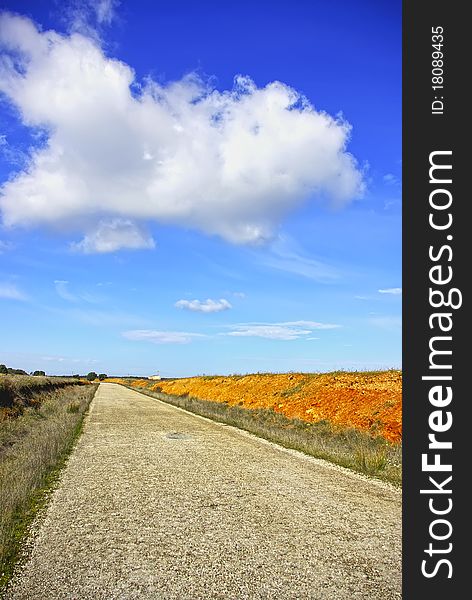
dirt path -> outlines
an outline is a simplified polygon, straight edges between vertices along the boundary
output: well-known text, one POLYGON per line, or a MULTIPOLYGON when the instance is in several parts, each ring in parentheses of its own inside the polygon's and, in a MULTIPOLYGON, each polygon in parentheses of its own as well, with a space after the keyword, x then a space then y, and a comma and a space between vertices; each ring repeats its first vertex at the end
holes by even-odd
POLYGON ((211 599, 396 599, 401 598, 401 496, 398 490, 268 443, 235 429, 203 419, 114 384, 100 384, 81 438, 71 457, 36 537, 30 559, 6 596, 10 600, 46 600, 211 599))

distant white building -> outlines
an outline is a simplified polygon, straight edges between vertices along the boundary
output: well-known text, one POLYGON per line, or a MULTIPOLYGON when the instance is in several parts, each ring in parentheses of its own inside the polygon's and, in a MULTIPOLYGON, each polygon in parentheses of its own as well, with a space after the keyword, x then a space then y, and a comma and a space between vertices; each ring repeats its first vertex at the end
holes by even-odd
POLYGON ((152 375, 148 377, 148 379, 153 380, 160 380, 161 378, 162 377, 158 374, 154 374, 156 375, 152 375))

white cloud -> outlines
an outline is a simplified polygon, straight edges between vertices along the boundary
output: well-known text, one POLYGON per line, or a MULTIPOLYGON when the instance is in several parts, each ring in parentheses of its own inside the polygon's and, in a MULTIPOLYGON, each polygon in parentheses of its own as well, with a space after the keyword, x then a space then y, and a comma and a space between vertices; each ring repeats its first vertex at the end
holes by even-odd
POLYGON ((70 292, 68 288, 69 282, 64 280, 55 280, 54 282, 55 288, 57 293, 61 298, 70 302, 75 302, 79 299, 75 295, 70 292))
POLYGON ((185 344, 190 343, 193 339, 198 338, 205 337, 204 335, 195 333, 185 332, 159 331, 153 330, 135 330, 123 332, 122 336, 127 339, 135 341, 146 341, 158 344, 185 344))
POLYGON ((91 3, 95 10, 97 21, 101 24, 103 23, 110 24, 115 17, 115 10, 119 4, 119 0, 95 0, 91 3))
POLYGON ((80 302, 84 302, 92 304, 103 302, 104 298, 100 295, 83 290, 80 290, 76 292, 71 292, 69 286, 69 282, 65 280, 55 280, 54 283, 55 289, 58 295, 63 299, 69 302, 75 303, 80 302))
POLYGON ((6 282, 0 282, 0 298, 6 299, 17 300, 23 301, 27 299, 27 296, 13 284, 6 282))
POLYGON ((399 295, 403 294, 402 293, 402 288, 388 288, 384 289, 379 289, 378 292, 382 294, 399 295))
POLYGON ((42 360, 48 361, 63 362, 67 359, 64 357, 54 356, 44 356, 43 355, 42 360))
POLYGON ((295 326, 302 327, 306 327, 313 330, 320 330, 333 329, 341 327, 340 325, 336 324, 323 323, 311 321, 306 321, 302 320, 300 321, 296 321, 281 323, 281 325, 295 326))
MULTIPOLYGON (((228 326, 232 331, 217 334, 220 335, 238 337, 258 337, 277 340, 316 339, 311 335, 314 330, 329 329, 339 328, 341 325, 322 323, 311 321, 291 321, 293 322, 273 323, 245 323, 228 326)), ((210 338, 211 336, 198 333, 186 332, 173 332, 156 330, 143 329, 139 330, 127 331, 122 333, 123 337, 136 341, 147 341, 159 344, 170 343, 185 344, 199 338, 210 338)))
POLYGON ((1 240, 0 241, 0 255, 6 252, 11 250, 13 247, 13 245, 9 242, 1 240))
POLYGON ((401 199, 388 199, 384 201, 384 205, 383 207, 386 211, 394 208, 397 207, 401 206, 401 199))
MULTIPOLYGON (((346 149, 351 129, 347 122, 316 110, 298 92, 278 81, 259 89, 249 77, 237 76, 233 90, 219 92, 193 74, 164 86, 151 80, 136 81, 132 67, 106 56, 96 41, 78 33, 64 36, 54 31, 40 32, 30 19, 4 13, 0 18, 0 41, 5 52, 0 67, 0 89, 18 110, 24 125, 47 131, 47 140, 32 152, 27 166, 3 185, 1 204, 5 225, 76 227, 87 234, 78 247, 86 252, 118 249, 122 240, 102 244, 86 228, 104 219, 122 219, 129 223, 150 220, 197 229, 235 243, 254 243, 268 240, 283 216, 312 196, 329 200, 333 206, 344 206, 363 191, 362 174, 346 149)), ((109 2, 99 3, 102 22, 107 20, 109 2)))
POLYGON ((81 33, 99 40, 98 30, 105 26, 109 25, 116 19, 116 9, 120 3, 119 0, 68 0, 62 4, 63 19, 67 25, 70 31, 81 33))
POLYGON ((337 328, 341 325, 319 323, 311 321, 291 321, 293 322, 275 323, 256 323, 240 324, 232 326, 233 330, 224 335, 239 337, 259 337, 277 340, 316 339, 308 336, 315 330, 337 328))
POLYGON ((155 243, 153 238, 129 220, 116 218, 109 221, 101 221, 96 229, 85 236, 80 242, 74 243, 71 246, 73 250, 87 254, 96 253, 107 253, 114 252, 120 249, 151 249, 155 247, 155 243))
POLYGON ((383 176, 383 181, 388 185, 398 185, 400 182, 400 180, 394 175, 390 173, 387 174, 383 176))
POLYGON ((295 328, 291 328, 290 327, 275 325, 245 325, 235 326, 235 329, 227 334, 228 336, 243 337, 258 337, 281 340, 293 340, 308 335, 312 331, 295 328))
POLYGON ((94 359, 86 358, 88 359, 80 358, 75 358, 60 356, 41 356, 40 359, 45 361, 52 362, 67 363, 76 364, 80 363, 91 364, 95 364, 100 362, 96 359, 94 359))
POLYGON ((225 299, 216 300, 208 299, 206 301, 194 300, 190 301, 182 299, 176 302, 175 305, 178 308, 185 309, 196 312, 210 313, 219 312, 232 308, 232 305, 225 299))
POLYGON ((270 245, 267 251, 260 253, 257 259, 265 266, 274 269, 290 273, 320 282, 325 283, 333 281, 339 277, 339 273, 337 269, 320 260, 306 255, 295 240, 285 235, 283 236, 279 235, 270 245))

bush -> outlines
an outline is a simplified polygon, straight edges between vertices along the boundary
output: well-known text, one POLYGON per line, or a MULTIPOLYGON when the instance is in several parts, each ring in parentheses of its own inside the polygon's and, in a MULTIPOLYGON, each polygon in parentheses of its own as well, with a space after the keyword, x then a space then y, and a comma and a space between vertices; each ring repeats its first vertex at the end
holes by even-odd
POLYGON ((21 369, 7 368, 7 373, 13 375, 28 375, 28 374, 25 370, 21 369))
POLYGON ((5 364, 0 364, 0 374, 8 374, 8 370, 5 364))
POLYGON ((93 372, 89 372, 86 377, 88 381, 93 381, 98 378, 97 373, 93 372))
POLYGON ((102 373, 98 375, 98 379, 101 381, 102 381, 108 377, 107 374, 102 373))
POLYGON ((39 370, 37 370, 32 373, 33 376, 44 376, 46 375, 45 371, 39 370))

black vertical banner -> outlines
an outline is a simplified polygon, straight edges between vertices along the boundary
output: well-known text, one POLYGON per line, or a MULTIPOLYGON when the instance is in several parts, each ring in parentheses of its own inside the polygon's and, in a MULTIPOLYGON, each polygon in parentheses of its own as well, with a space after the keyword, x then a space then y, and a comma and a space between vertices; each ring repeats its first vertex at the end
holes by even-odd
POLYGON ((468 209, 472 202, 464 183, 472 151, 464 147, 470 120, 465 104, 466 92, 469 77, 470 35, 465 14, 465 3, 432 1, 426 2, 404 2, 403 23, 403 368, 404 375, 403 394, 404 431, 403 599, 459 599, 470 595, 470 586, 466 586, 466 571, 470 571, 467 546, 470 527, 464 516, 470 500, 465 487, 471 471, 470 426, 470 387, 465 386, 466 373, 472 370, 467 337, 470 321, 467 316, 468 298, 465 290, 468 243, 472 233, 466 231, 468 209))

